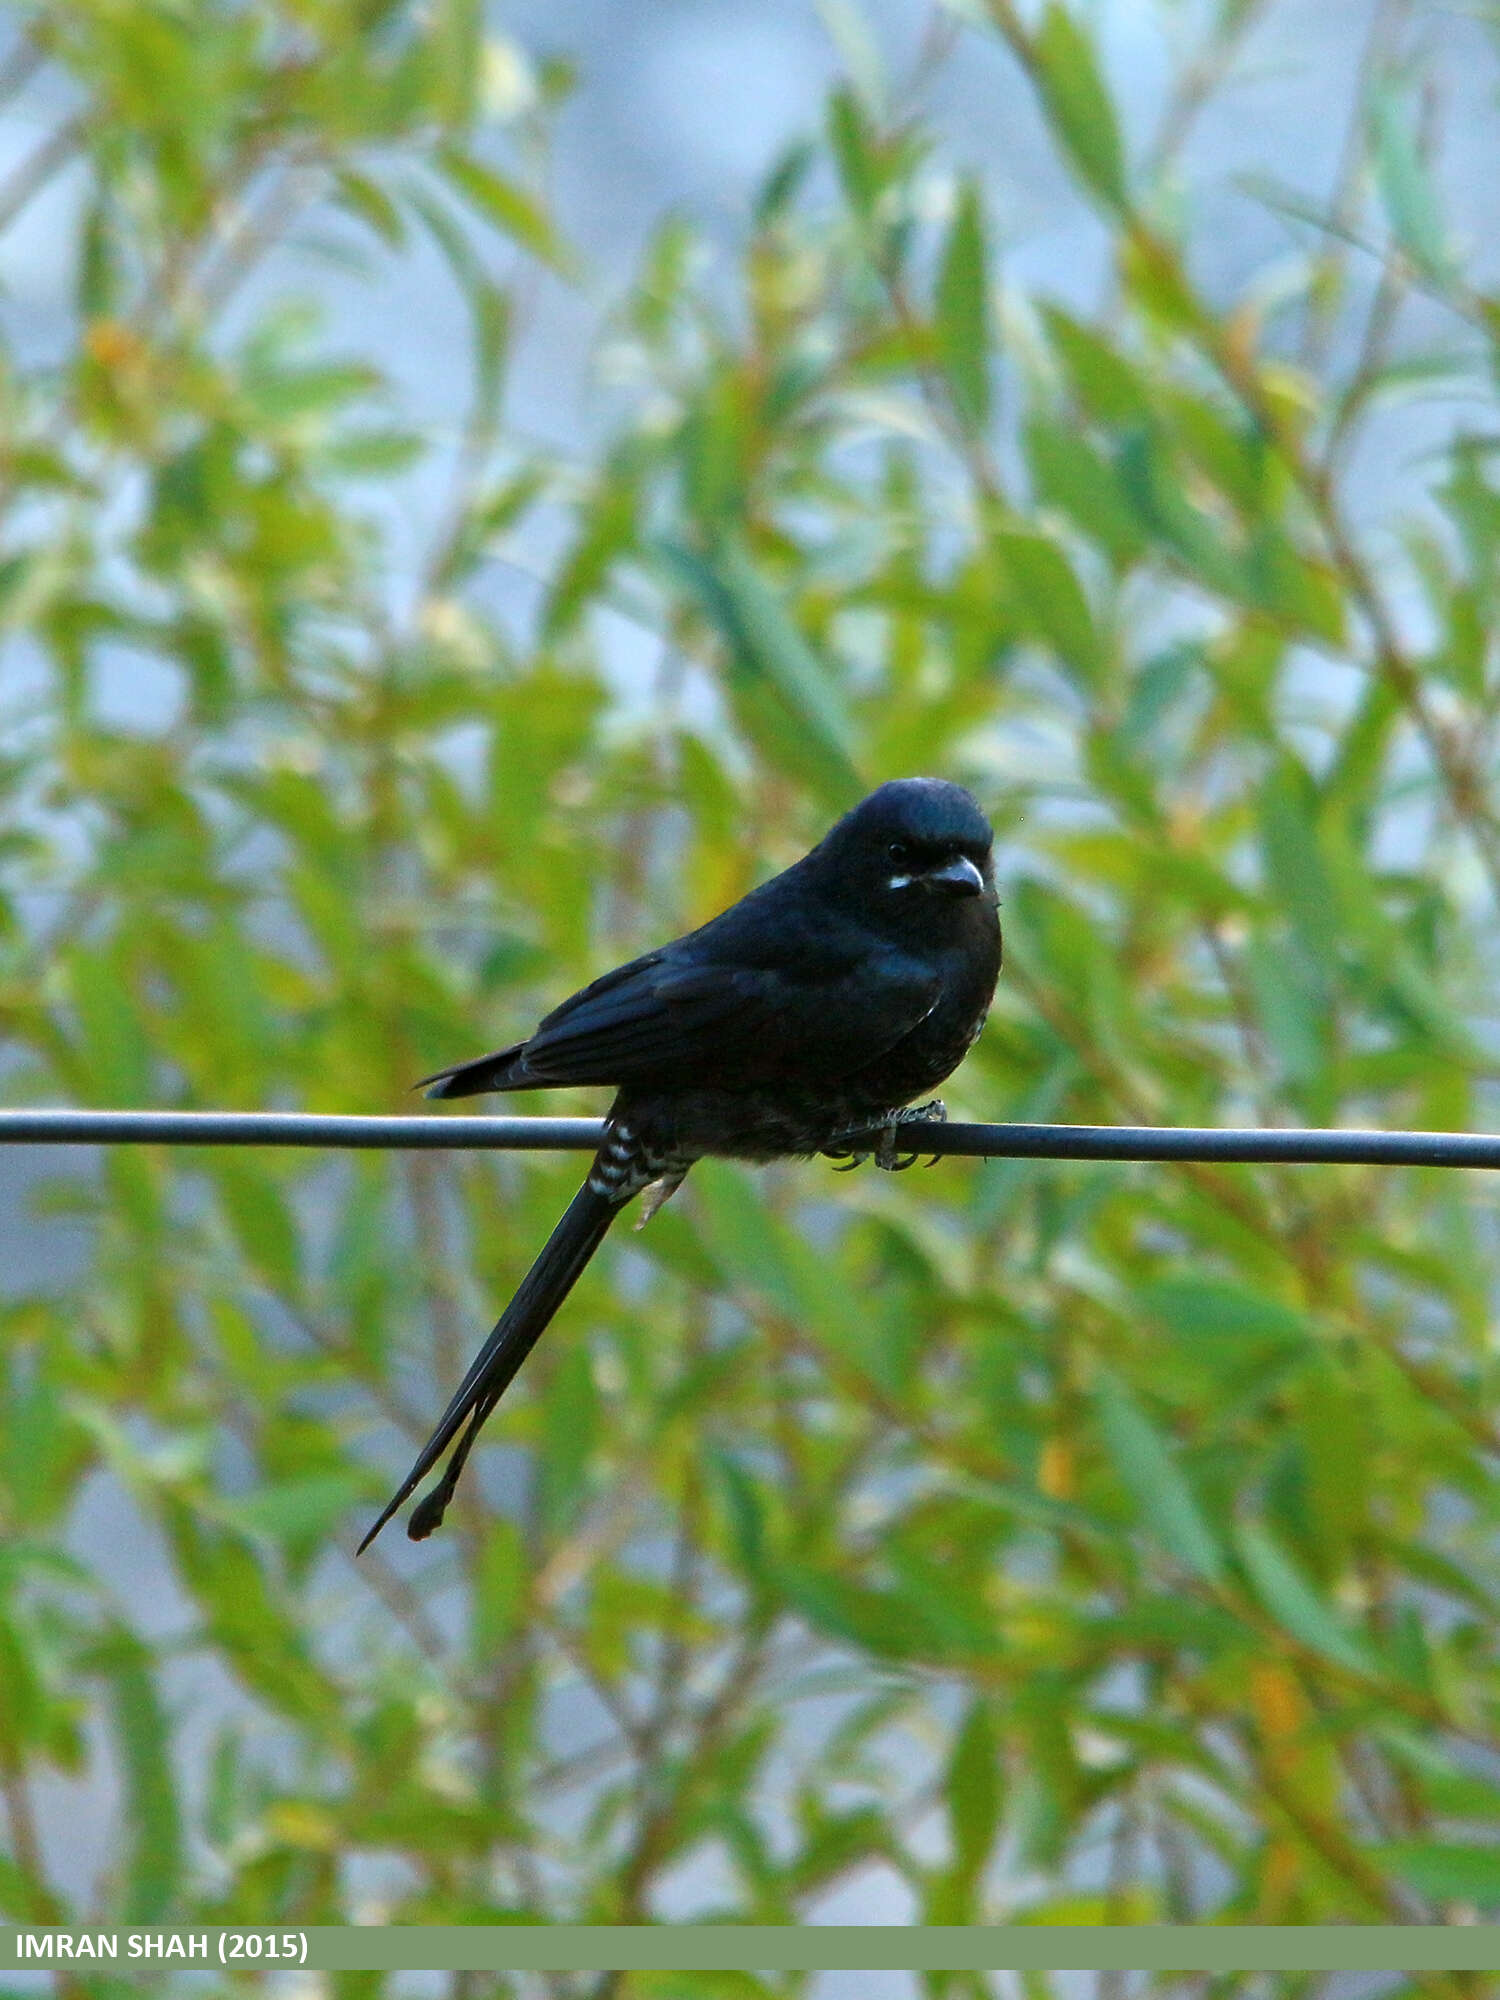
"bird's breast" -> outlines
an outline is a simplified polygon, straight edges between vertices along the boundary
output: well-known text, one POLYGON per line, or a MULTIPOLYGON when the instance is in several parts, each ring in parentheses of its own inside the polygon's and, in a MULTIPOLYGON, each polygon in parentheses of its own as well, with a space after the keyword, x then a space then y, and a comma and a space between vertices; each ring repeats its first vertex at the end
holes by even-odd
POLYGON ((800 1069, 738 1085, 716 1081, 623 1090, 613 1116, 628 1116, 660 1173, 682 1171, 698 1158, 715 1156, 757 1161, 818 1154, 848 1131, 873 1124, 930 1092, 957 1068, 983 1027, 998 975, 1001 946, 994 905, 988 905, 988 923, 942 955, 942 978, 936 1002, 918 1023, 891 1046, 875 1050, 868 1061, 820 1078, 800 1069))

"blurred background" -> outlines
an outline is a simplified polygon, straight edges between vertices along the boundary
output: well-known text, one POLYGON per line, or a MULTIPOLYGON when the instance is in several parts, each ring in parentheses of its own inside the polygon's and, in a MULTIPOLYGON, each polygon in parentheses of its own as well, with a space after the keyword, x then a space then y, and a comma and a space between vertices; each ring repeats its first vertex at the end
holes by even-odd
MULTIPOLYGON (((718 3, 77 0, 0 11, 0 1073, 9 1102, 397 1111, 416 1075, 518 1035, 585 978, 703 919, 806 848, 869 785, 926 770, 969 783, 997 823, 1007 962, 990 1028, 944 1096, 969 1118, 1496 1128, 1500 535, 1495 10, 1411 4, 718 3)), ((957 1162, 905 1177, 706 1165, 644 1235, 610 1242, 505 1404, 441 1537, 352 1549, 577 1183, 578 1159, 142 1151, 0 1158, 0 1913, 11 1920, 217 1923, 1463 1921, 1500 1907, 1494 1188, 1461 1173, 957 1162)), ((953 1997, 1141 1992, 1124 1976, 292 1976, 284 1995, 953 1997)), ((1261 1981, 1255 1990, 1480 1992, 1456 1976, 1261 1981)), ((589 1093, 515 1109, 602 1111, 589 1093)))

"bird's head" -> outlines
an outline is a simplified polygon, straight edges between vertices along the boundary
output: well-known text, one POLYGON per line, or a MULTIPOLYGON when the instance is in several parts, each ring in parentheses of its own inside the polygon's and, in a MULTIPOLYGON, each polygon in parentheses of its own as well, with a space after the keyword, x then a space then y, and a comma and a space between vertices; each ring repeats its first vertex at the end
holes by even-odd
POLYGON ((959 907, 981 898, 993 908, 992 829, 975 799, 965 788, 936 778, 913 778, 888 782, 877 789, 835 826, 817 851, 833 874, 841 895, 854 895, 868 913, 887 916, 901 928, 909 922, 929 928, 942 910, 957 916, 959 907))

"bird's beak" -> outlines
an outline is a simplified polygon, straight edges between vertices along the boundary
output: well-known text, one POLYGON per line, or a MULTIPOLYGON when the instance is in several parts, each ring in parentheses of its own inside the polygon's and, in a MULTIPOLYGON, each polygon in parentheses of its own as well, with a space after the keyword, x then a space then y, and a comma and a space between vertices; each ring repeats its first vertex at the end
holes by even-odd
POLYGON ((940 866, 925 872, 921 878, 924 885, 950 896, 965 897, 982 894, 985 880, 979 868, 968 856, 956 856, 940 866))

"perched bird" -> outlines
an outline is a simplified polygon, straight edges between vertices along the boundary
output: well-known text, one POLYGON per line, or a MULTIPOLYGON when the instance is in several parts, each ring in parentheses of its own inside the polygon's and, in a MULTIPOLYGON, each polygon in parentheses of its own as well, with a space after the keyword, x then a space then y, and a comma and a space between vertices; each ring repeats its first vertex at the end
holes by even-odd
POLYGON ((918 778, 886 782, 849 813, 802 859, 700 928, 599 978, 554 1009, 528 1039, 424 1079, 429 1097, 576 1085, 609 1085, 617 1091, 590 1173, 477 1356, 414 1466, 360 1545, 366 1547, 458 1437, 445 1475, 412 1512, 407 1534, 422 1540, 438 1526, 479 1431, 625 1204, 645 1192, 644 1220, 676 1190, 695 1161, 709 1155, 757 1161, 822 1153, 875 1159, 899 1167, 895 1138, 903 1119, 943 1114, 941 1105, 904 1109, 956 1068, 983 1026, 998 976, 1001 946, 988 821, 969 791, 943 780, 918 778))

